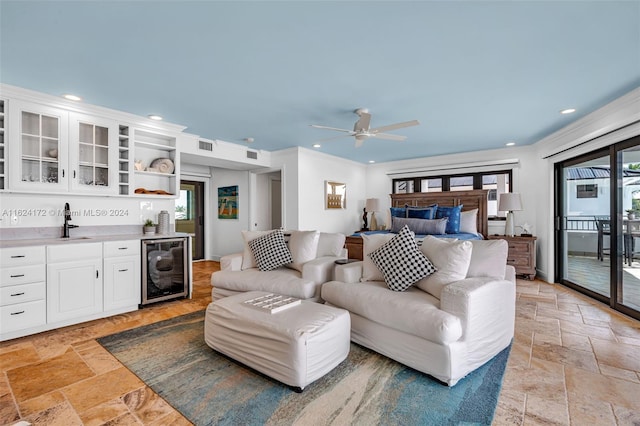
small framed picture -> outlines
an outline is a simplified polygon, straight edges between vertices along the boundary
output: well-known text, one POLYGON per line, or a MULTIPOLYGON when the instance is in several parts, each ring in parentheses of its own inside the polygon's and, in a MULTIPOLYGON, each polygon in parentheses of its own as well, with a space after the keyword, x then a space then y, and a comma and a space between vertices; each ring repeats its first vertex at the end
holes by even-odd
POLYGON ((235 186, 219 187, 218 190, 218 219, 238 219, 238 187, 236 184, 235 186))
POLYGON ((333 181, 325 181, 325 209, 346 209, 346 185, 347 184, 333 181))

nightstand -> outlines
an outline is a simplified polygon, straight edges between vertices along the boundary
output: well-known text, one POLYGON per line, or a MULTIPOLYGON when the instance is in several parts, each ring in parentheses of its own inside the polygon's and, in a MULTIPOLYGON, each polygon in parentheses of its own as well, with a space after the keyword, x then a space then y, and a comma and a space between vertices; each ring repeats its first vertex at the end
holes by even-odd
POLYGON ((487 238, 491 240, 500 239, 507 240, 509 246, 508 253, 507 264, 514 266, 516 270, 516 275, 525 275, 528 279, 533 280, 536 274, 536 250, 535 246, 536 236, 515 236, 511 237, 503 235, 491 235, 487 238))

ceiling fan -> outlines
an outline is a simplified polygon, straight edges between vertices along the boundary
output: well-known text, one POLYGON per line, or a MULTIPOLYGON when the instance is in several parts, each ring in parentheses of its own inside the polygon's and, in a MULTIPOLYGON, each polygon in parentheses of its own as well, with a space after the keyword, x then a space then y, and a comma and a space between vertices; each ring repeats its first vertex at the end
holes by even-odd
POLYGON ((374 138, 398 141, 404 141, 407 137, 405 136, 383 133, 388 131, 418 125, 418 120, 414 120, 410 121, 383 126, 375 128, 370 128, 371 115, 366 108, 359 108, 353 111, 360 117, 354 126, 353 130, 344 129, 319 125, 311 125, 311 127, 332 130, 347 133, 343 135, 321 140, 323 141, 350 136, 355 136, 355 147, 360 147, 367 138, 374 138))

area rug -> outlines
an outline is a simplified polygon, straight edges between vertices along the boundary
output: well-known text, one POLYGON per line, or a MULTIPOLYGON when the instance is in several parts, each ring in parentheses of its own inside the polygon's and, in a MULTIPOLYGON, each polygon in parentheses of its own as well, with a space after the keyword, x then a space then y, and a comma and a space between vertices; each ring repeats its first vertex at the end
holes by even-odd
POLYGON ((455 387, 448 387, 432 378, 360 346, 352 343, 348 358, 330 373, 308 386, 300 393, 217 353, 206 345, 203 338, 204 326, 204 310, 101 338, 97 341, 157 393, 195 425, 259 425, 268 424, 287 425, 291 424, 302 425, 350 424, 357 425, 426 425, 491 424, 497 403, 510 348, 506 349, 482 367, 463 379, 455 387))

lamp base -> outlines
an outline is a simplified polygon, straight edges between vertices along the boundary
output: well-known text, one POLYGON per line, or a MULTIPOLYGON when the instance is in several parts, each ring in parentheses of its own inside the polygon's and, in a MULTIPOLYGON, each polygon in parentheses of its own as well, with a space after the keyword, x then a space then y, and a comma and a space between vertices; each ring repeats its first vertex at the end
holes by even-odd
POLYGON ((374 231, 378 230, 378 226, 377 221, 375 216, 375 212, 372 212, 371 215, 370 228, 373 232, 374 231))
POLYGON ((511 237, 515 236, 515 228, 514 221, 513 212, 509 211, 507 214, 506 219, 505 231, 505 235, 511 237))

